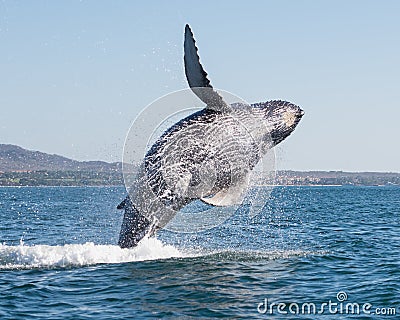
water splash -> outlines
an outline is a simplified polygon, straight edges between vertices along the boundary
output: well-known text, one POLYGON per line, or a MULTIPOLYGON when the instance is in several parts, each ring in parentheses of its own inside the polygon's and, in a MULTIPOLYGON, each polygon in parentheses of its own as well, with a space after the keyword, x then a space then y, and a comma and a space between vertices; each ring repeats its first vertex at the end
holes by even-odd
POLYGON ((165 259, 176 257, 182 257, 183 255, 179 250, 170 245, 166 245, 156 238, 147 238, 142 240, 138 246, 132 249, 122 249, 115 245, 99 245, 89 242, 82 244, 68 244, 61 246, 40 245, 28 246, 22 242, 17 246, 0 245, 0 269, 18 269, 47 268, 94 265, 108 263, 119 263, 148 260, 165 259))

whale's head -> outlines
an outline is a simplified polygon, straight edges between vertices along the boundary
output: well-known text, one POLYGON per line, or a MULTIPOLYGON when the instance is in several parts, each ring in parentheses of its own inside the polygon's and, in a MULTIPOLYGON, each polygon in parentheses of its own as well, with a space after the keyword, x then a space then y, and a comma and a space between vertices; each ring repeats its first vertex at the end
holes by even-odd
POLYGON ((269 142, 269 147, 273 147, 282 141, 292 133, 300 121, 305 112, 298 106, 290 102, 278 100, 273 100, 266 102, 253 104, 252 107, 256 108, 261 116, 267 130, 267 132, 265 140, 269 142))

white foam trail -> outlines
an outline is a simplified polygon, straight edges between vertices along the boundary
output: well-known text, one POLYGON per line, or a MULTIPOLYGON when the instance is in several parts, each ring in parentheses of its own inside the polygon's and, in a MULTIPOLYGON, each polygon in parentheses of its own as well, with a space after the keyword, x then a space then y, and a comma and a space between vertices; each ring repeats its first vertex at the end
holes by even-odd
POLYGON ((50 267, 81 266, 109 263, 117 263, 161 259, 166 259, 174 257, 181 257, 184 255, 174 247, 170 245, 166 245, 156 238, 145 238, 139 243, 137 247, 130 249, 122 249, 115 245, 97 245, 90 242, 83 244, 68 244, 61 246, 37 245, 27 246, 22 243, 17 246, 0 245, 0 269, 11 269, 22 268, 27 269, 31 268, 50 267))

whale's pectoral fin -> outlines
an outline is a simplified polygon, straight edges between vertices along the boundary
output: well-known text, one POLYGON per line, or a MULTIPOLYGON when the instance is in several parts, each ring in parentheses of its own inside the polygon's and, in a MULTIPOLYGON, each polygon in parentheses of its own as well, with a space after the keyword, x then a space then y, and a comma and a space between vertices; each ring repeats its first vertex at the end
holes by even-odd
POLYGON ((205 103, 206 103, 208 108, 221 112, 226 112, 230 110, 230 106, 227 104, 219 93, 213 89, 207 77, 207 74, 200 63, 194 38, 189 25, 186 25, 185 29, 184 52, 185 74, 190 87, 195 94, 205 103))
POLYGON ((209 198, 205 197, 201 198, 202 201, 208 204, 215 206, 227 206, 240 205, 244 199, 249 183, 249 174, 245 174, 235 179, 235 183, 231 184, 229 188, 225 188, 216 193, 215 195, 209 198))

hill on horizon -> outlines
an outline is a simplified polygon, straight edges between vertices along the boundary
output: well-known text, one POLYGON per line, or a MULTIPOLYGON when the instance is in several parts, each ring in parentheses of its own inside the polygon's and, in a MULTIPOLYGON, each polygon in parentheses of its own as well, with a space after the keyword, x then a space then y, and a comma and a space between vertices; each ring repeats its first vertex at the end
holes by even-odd
MULTIPOLYGON (((38 151, 31 151, 15 145, 7 144, 0 144, 0 186, 32 186, 43 185, 62 186, 66 185, 71 186, 98 185, 124 185, 124 180, 121 162, 110 163, 103 161, 78 161, 54 154, 49 154, 38 151)), ((302 171, 282 170, 276 172, 276 177, 275 184, 280 185, 390 185, 400 185, 400 173, 376 172, 354 172, 332 171, 302 171)), ((134 165, 128 165, 134 171, 137 167, 134 165)), ((267 182, 260 179, 259 186, 267 182)))
POLYGON ((122 163, 118 162, 110 163, 103 161, 78 161, 54 154, 50 154, 38 151, 28 150, 18 146, 10 144, 0 144, 0 172, 16 172, 39 171, 43 170, 50 171, 86 171, 109 172, 121 171, 122 163))

